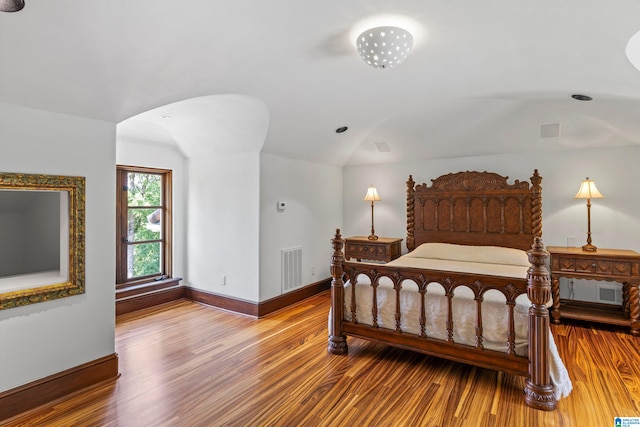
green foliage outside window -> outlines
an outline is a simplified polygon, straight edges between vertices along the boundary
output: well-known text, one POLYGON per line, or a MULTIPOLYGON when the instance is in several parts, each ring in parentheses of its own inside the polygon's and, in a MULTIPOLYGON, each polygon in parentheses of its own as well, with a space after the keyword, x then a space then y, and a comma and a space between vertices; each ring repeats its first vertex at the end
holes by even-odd
POLYGON ((128 244, 127 253, 127 273, 129 278, 161 274, 163 269, 161 247, 162 231, 162 176, 157 174, 133 173, 128 173, 127 185, 128 191, 128 217, 127 240, 128 244))

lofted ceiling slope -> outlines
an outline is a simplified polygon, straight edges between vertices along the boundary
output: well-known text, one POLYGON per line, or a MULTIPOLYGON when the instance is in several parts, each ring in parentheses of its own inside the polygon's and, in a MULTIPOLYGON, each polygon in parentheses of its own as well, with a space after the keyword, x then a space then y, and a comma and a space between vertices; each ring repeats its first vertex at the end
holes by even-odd
POLYGON ((18 13, 0 13, 0 101, 117 123, 121 136, 179 145, 188 156, 206 150, 256 150, 334 166, 485 155, 506 152, 550 151, 640 144, 640 72, 625 55, 626 44, 640 29, 640 2, 633 0, 606 2, 595 0, 482 1, 366 0, 312 2, 307 0, 193 0, 185 3, 165 0, 110 1, 26 0, 26 7, 18 13), (363 29, 382 24, 406 26, 416 38, 412 54, 396 69, 379 71, 366 66, 355 51, 355 36, 363 29), (541 139, 541 125, 558 123, 559 135, 541 139), (577 93, 591 95, 592 102, 574 101, 569 95, 577 93), (172 120, 160 119, 168 107, 172 120), (334 129, 347 125, 349 131, 339 134, 334 129), (377 149, 381 142, 389 149, 384 153, 377 149))

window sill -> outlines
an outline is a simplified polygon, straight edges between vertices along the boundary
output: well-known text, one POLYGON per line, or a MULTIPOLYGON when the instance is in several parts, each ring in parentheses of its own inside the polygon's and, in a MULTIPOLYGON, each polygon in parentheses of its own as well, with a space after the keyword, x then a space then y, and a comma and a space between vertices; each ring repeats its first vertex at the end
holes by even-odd
POLYGON ((181 285, 179 283, 182 278, 178 277, 176 278, 167 278, 159 280, 155 280, 153 279, 141 282, 137 282, 129 284, 119 284, 120 288, 116 289, 116 301, 148 293, 163 290, 181 285))

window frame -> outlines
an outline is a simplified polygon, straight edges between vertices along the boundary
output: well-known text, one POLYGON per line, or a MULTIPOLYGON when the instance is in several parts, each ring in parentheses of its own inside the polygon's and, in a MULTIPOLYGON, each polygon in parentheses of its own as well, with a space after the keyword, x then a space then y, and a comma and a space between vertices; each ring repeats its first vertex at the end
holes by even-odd
POLYGON ((172 277, 173 254, 172 249, 172 171, 167 169, 122 165, 116 165, 116 172, 116 289, 136 284, 152 282, 172 277), (143 174, 153 174, 161 177, 163 191, 161 208, 163 212, 162 230, 160 242, 162 251, 161 259, 163 270, 158 274, 154 274, 132 278, 128 278, 127 263, 127 249, 130 244, 126 239, 128 226, 128 176, 131 172, 143 174))

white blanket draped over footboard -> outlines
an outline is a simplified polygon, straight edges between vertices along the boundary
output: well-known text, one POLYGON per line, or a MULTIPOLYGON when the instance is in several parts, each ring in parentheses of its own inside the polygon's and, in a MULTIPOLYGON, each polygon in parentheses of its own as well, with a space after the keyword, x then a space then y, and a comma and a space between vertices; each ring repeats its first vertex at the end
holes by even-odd
MULTIPOLYGON (((407 267, 525 279, 530 265, 525 251, 511 248, 470 246, 436 243, 426 243, 407 254, 387 264, 388 267, 407 267)), ((417 285, 412 280, 404 280, 400 293, 400 330, 405 333, 443 340, 447 341, 448 300, 443 287, 438 283, 430 283, 425 294, 426 321, 424 335, 420 323, 422 301, 417 285)), ((484 293, 482 304, 482 347, 506 353, 508 349, 509 310, 504 295, 495 289, 484 293)), ((452 304, 453 336, 454 343, 476 346, 477 303, 472 290, 464 285, 455 288, 452 304)), ((381 328, 396 330, 396 291, 391 280, 381 276, 376 292, 376 325, 381 328)), ((515 354, 527 357, 528 348, 528 311, 531 304, 525 293, 517 298, 513 313, 515 329, 515 354)), ((361 273, 357 278, 355 319, 357 323, 373 325, 373 289, 367 276, 361 273)), ((550 331, 550 375, 555 387, 556 399, 568 395, 573 388, 550 331)), ((344 298, 344 320, 352 322, 352 283, 348 281, 345 285, 344 298)))
MULTIPOLYGON (((497 291, 488 291, 482 304, 483 330, 483 344, 485 348, 503 352, 507 352, 508 326, 508 314, 504 296, 497 291)), ((456 343, 476 346, 476 304, 472 291, 465 287, 457 287, 452 304, 453 318, 453 338, 456 343)), ((431 283, 427 289, 425 304, 427 313, 426 322, 426 336, 447 341, 448 302, 441 284, 431 283)), ((401 328, 402 332, 420 335, 421 297, 417 290, 417 286, 405 280, 400 296, 401 328)), ((377 326, 383 328, 395 330, 395 309, 396 293, 390 280, 382 278, 377 290, 377 326)), ((372 325, 373 291, 368 278, 360 274, 356 288, 356 318, 359 323, 372 325)), ((525 294, 519 297, 521 302, 514 307, 514 318, 516 337, 516 354, 523 356, 527 355, 528 308, 530 303, 525 294)), ((345 320, 351 320, 351 283, 346 283, 345 288, 345 320)))

